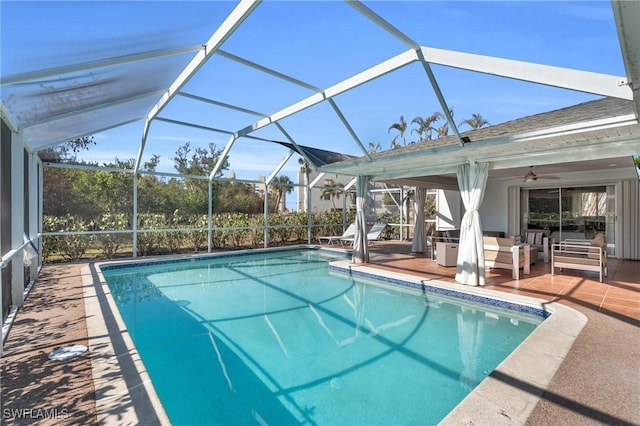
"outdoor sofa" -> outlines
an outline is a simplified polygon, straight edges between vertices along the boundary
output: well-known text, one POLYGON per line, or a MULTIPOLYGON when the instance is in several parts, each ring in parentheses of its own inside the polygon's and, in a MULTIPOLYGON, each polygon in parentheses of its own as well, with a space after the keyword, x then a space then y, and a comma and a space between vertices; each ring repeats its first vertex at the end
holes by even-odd
POLYGON ((529 275, 530 271, 530 254, 529 245, 525 243, 517 243, 511 238, 506 238, 483 236, 484 250, 485 268, 500 268, 512 270, 512 278, 516 280, 520 279, 520 268, 523 268, 524 275, 529 275))
POLYGON ((579 239, 567 239, 553 245, 551 259, 551 274, 554 275, 556 267, 560 269, 564 268, 587 271, 594 271, 599 273, 599 281, 603 282, 603 276, 607 276, 607 256, 605 235, 599 232, 593 240, 579 239))

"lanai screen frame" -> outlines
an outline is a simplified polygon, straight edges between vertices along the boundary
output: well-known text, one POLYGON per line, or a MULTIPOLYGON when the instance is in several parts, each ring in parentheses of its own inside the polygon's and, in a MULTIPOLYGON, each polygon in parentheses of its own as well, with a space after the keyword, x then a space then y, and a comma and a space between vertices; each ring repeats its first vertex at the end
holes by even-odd
MULTIPOLYGON (((223 55, 240 63, 316 92, 310 96, 285 108, 270 114, 247 126, 235 131, 225 130, 230 136, 219 162, 208 177, 210 184, 237 139, 245 137, 253 137, 250 133, 274 123, 291 145, 297 145, 279 121, 321 102, 327 102, 341 121, 364 156, 375 165, 348 120, 332 98, 337 95, 415 62, 419 62, 460 146, 464 143, 450 114, 448 105, 431 70, 431 65, 436 64, 508 78, 600 95, 629 99, 635 101, 636 117, 640 114, 640 85, 630 85, 630 81, 640 81, 638 58, 640 30, 636 24, 640 16, 640 7, 632 2, 612 2, 614 14, 621 44, 627 77, 613 76, 511 60, 426 47, 419 44, 360 2, 350 0, 349 5, 408 47, 406 51, 328 88, 321 89, 260 65, 232 55, 220 49, 226 40, 258 6, 261 1, 243 0, 235 8, 206 44, 187 48, 198 53, 145 117, 132 117, 107 128, 92 130, 96 132, 144 119, 144 129, 134 170, 125 172, 133 172, 136 181, 148 133, 152 121, 164 118, 157 116, 175 95, 189 96, 189 93, 180 93, 180 89, 213 54, 223 55)), ((86 135, 70 134, 58 141, 39 146, 37 141, 23 140, 24 130, 41 122, 20 125, 3 103, 0 107, 1 118, 12 130, 12 146, 27 150, 30 206, 37 204, 38 209, 28 215, 29 241, 21 241, 25 220, 16 220, 12 227, 12 249, 2 256, 2 266, 19 263, 20 253, 31 243, 40 243, 42 224, 42 193, 42 169, 44 165, 36 156, 39 150, 86 135)), ((13 193, 23 193, 24 183, 21 176, 24 162, 16 162, 12 172, 13 193)), ((16 212, 20 205, 18 196, 12 196, 11 210, 16 212)), ((74 115, 80 118, 88 111, 69 112, 65 116, 74 115)), ((52 116, 44 119, 54 124, 59 117, 52 116)), ((91 112, 97 112, 111 104, 92 108, 91 112)), ((270 176, 275 176, 278 165, 270 176)), ((205 102, 218 102, 201 98, 205 102)), ((177 52, 165 52, 168 56, 177 52)), ((183 122, 174 124, 189 125, 183 122)), ((137 212, 134 207, 134 218, 137 212)))

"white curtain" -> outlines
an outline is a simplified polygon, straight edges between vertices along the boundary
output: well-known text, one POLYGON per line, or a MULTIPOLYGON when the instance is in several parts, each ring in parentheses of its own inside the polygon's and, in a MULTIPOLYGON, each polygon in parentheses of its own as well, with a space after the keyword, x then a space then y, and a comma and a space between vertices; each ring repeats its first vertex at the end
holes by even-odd
POLYGON ((472 285, 485 285, 485 267, 483 247, 482 228, 478 210, 483 200, 488 174, 488 163, 473 163, 460 165, 456 173, 462 201, 466 210, 461 222, 460 239, 458 249, 456 276, 456 281, 463 284, 472 285))
POLYGON ((352 258, 353 263, 369 263, 369 255, 367 241, 366 218, 366 214, 365 210, 368 184, 368 176, 358 176, 356 184, 356 222, 352 258))
POLYGON ((508 188, 508 209, 507 228, 508 236, 513 236, 520 235, 521 231, 521 217, 525 217, 521 212, 521 189, 515 185, 508 188))
POLYGON ((426 253, 426 233, 424 223, 424 209, 426 201, 426 188, 422 187, 416 187, 415 190, 414 202, 415 218, 415 224, 412 245, 412 252, 422 253, 426 253))
POLYGON ((610 232, 609 227, 615 228, 615 240, 616 248, 615 253, 617 258, 622 259, 640 260, 640 240, 637 235, 640 235, 640 181, 636 179, 620 181, 617 185, 616 201, 617 205, 616 209, 618 213, 617 220, 615 215, 609 218, 607 225, 607 234, 613 233, 613 228, 610 232))

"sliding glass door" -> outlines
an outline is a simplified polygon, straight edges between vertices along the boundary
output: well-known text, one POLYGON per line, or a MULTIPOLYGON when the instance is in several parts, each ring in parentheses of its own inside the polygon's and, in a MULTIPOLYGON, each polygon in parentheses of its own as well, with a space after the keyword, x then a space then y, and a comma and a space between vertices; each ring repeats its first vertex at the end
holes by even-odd
POLYGON ((529 189, 521 189, 521 229, 549 229, 554 240, 559 241, 569 238, 592 239, 598 233, 604 233, 607 239, 608 249, 612 255, 615 245, 615 217, 614 210, 615 202, 613 185, 609 187, 603 186, 573 187, 557 187, 529 189))

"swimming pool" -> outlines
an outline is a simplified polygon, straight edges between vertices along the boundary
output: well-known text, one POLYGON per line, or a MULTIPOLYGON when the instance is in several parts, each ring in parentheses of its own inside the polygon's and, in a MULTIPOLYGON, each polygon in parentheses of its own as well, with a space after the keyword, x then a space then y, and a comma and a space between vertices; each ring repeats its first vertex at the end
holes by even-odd
POLYGON ((103 274, 170 419, 175 424, 436 424, 543 321, 539 316, 458 300, 431 292, 395 288, 383 283, 332 273, 327 262, 337 257, 318 250, 282 250, 248 255, 129 266, 103 267, 103 274))

